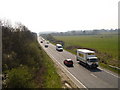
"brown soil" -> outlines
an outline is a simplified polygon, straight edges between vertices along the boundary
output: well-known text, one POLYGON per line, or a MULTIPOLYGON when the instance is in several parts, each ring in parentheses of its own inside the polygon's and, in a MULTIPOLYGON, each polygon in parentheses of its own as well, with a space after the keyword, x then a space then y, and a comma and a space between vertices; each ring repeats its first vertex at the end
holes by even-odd
POLYGON ((78 49, 86 49, 91 50, 97 52, 99 52, 95 49, 90 48, 86 48, 79 46, 69 46, 65 48, 69 50, 78 49))

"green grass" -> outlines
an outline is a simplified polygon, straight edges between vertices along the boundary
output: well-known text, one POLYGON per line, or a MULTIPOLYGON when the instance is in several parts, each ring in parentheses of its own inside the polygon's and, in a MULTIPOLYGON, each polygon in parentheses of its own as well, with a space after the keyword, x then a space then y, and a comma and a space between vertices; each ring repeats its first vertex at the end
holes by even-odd
POLYGON ((107 69, 116 73, 120 75, 120 71, 114 68, 109 67, 109 66, 102 63, 99 63, 101 67, 107 69))
POLYGON ((116 59, 118 56, 118 36, 116 35, 86 35, 82 36, 55 36, 56 39, 61 40, 65 42, 65 47, 72 46, 77 46, 75 45, 84 47, 89 48, 93 48, 101 52, 108 53, 110 55, 111 55, 116 59))
POLYGON ((43 55, 44 53, 44 62, 45 60, 44 64, 47 70, 45 73, 43 78, 45 79, 44 84, 44 88, 62 88, 61 78, 60 77, 57 73, 56 71, 57 69, 55 67, 53 62, 49 56, 44 52, 43 55))
POLYGON ((65 42, 64 46, 64 50, 65 49, 70 52, 74 54, 76 54, 77 45, 78 47, 87 48, 93 49, 98 51, 99 52, 95 54, 100 58, 100 63, 101 63, 100 65, 108 69, 116 72, 117 71, 113 69, 108 67, 108 65, 118 66, 118 35, 109 35, 105 34, 107 35, 89 35, 73 36, 54 36, 55 39, 64 41, 65 42), (76 48, 71 48, 71 46, 74 47, 76 48))

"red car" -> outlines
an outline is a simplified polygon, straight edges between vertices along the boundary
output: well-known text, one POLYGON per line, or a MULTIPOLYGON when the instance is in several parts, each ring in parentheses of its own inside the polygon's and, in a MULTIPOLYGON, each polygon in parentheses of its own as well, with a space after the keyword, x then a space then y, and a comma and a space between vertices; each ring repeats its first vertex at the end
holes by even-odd
POLYGON ((68 66, 69 66, 73 67, 73 61, 70 59, 65 59, 64 62, 65 65, 68 66))

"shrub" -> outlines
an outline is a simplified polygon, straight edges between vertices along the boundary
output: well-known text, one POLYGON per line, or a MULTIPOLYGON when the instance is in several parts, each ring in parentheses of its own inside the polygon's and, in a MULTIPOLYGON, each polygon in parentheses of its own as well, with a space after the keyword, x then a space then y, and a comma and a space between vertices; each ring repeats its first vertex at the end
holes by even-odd
POLYGON ((32 80, 32 76, 30 72, 28 71, 27 67, 22 67, 24 66, 17 68, 15 68, 13 69, 8 72, 8 76, 7 83, 8 86, 6 87, 11 88, 33 88, 35 85, 32 80))

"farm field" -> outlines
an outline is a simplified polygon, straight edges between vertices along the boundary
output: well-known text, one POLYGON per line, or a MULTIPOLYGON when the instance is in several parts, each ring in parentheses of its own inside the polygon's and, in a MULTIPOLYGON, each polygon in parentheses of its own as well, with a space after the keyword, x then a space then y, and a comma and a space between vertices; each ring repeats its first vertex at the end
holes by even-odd
POLYGON ((76 54, 76 49, 79 48, 86 48, 91 49, 97 51, 97 56, 101 59, 99 60, 105 64, 113 65, 114 66, 118 66, 118 35, 82 35, 80 36, 54 36, 54 38, 58 40, 62 40, 64 43, 64 48, 69 51, 75 54, 76 54))

